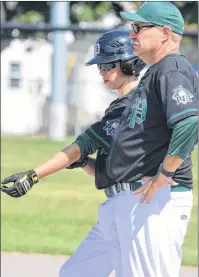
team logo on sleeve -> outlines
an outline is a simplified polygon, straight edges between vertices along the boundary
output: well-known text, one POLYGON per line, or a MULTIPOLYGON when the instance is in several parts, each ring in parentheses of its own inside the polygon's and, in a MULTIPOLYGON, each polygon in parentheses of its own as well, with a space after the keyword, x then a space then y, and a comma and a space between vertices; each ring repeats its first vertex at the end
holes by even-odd
POLYGON ((115 131, 117 128, 119 123, 119 119, 114 120, 106 121, 106 125, 103 127, 104 128, 102 129, 106 131, 106 135, 109 136, 113 136, 115 132, 115 131))
POLYGON ((141 123, 145 121, 146 117, 147 109, 147 103, 146 99, 137 98, 135 104, 132 105, 131 110, 132 108, 132 113, 130 114, 128 118, 129 122, 129 127, 133 129, 134 129, 136 123, 140 125, 141 123))
POLYGON ((192 102, 193 95, 190 92, 190 91, 182 87, 184 86, 181 85, 172 90, 173 94, 173 95, 172 99, 176 100, 178 106, 181 103, 185 105, 186 103, 191 102, 192 102))

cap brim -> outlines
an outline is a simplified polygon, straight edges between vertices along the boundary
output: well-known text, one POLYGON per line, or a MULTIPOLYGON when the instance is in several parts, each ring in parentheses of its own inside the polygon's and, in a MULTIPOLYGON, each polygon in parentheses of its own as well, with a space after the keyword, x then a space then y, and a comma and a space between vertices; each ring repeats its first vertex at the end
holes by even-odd
POLYGON ((107 58, 103 58, 99 56, 97 56, 93 58, 84 64, 87 66, 91 65, 96 64, 108 63, 116 61, 116 60, 113 59, 113 57, 107 58))
POLYGON ((146 20, 136 13, 128 12, 120 12, 121 17, 126 20, 130 21, 141 22, 148 23, 150 22, 146 20))

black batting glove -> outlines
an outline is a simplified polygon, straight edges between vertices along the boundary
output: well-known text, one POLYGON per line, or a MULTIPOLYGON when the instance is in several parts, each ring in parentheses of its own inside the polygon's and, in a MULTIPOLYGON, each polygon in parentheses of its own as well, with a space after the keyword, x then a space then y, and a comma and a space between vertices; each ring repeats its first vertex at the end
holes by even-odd
POLYGON ((12 197, 18 198, 24 195, 31 189, 33 185, 39 182, 38 176, 34 170, 28 170, 30 171, 15 174, 10 176, 6 178, 1 182, 3 185, 2 187, 1 185, 1 191, 12 197), (10 183, 11 182, 15 183, 13 185, 8 187, 4 185, 10 183))
POLYGON ((65 168, 68 169, 73 169, 77 168, 82 167, 82 168, 86 166, 88 162, 88 157, 81 159, 73 163, 67 167, 65 168))

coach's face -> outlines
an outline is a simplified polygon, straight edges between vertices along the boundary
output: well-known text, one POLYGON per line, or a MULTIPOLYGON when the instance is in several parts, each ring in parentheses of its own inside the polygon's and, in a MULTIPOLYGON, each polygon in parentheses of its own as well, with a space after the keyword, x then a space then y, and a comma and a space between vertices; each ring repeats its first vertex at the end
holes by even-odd
POLYGON ((120 63, 116 63, 116 67, 107 71, 99 70, 99 72, 102 77, 103 81, 107 88, 114 90, 116 90, 120 89, 123 85, 126 79, 126 76, 121 72, 120 67, 120 63))
POLYGON ((161 27, 158 27, 150 23, 132 22, 131 26, 130 37, 131 40, 134 47, 134 54, 135 56, 139 56, 141 59, 147 63, 149 54, 150 55, 154 55, 161 47, 163 42, 164 42, 165 38, 161 27))

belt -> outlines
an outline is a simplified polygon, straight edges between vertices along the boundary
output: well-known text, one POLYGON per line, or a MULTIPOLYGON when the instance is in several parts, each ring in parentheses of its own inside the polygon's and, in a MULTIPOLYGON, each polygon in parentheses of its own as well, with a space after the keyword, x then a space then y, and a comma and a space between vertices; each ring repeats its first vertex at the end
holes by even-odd
POLYGON ((134 191, 141 187, 142 186, 142 182, 136 181, 138 182, 128 183, 120 182, 122 183, 116 183, 113 185, 104 189, 105 195, 109 198, 113 197, 115 195, 120 192, 125 191, 134 191))
MULTIPOLYGON (((129 183, 123 183, 125 182, 120 183, 116 183, 113 185, 104 189, 104 192, 107 197, 108 198, 112 198, 112 197, 120 192, 125 191, 134 191, 140 188, 143 184, 141 181, 135 181, 137 182, 129 183)), ((193 189, 180 184, 178 184, 174 186, 171 186, 171 192, 183 192, 190 191, 193 189)))

